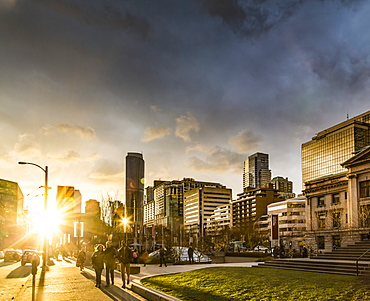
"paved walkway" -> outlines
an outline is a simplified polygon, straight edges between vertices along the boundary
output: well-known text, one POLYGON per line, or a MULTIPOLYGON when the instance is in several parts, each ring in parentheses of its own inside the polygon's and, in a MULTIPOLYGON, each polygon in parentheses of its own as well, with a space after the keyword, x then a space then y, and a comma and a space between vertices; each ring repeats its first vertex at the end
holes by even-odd
MULTIPOLYGON (((68 259, 64 260, 54 261, 55 264, 49 266, 47 271, 43 272, 39 267, 36 277, 30 276, 23 288, 14 300, 19 301, 61 301, 82 300, 86 301, 93 300, 105 301, 112 300, 125 300, 136 301, 147 300, 130 290, 131 286, 130 284, 126 290, 121 288, 122 284, 120 272, 116 270, 115 277, 115 284, 105 288, 105 279, 103 270, 102 285, 100 289, 95 287, 95 272, 90 268, 86 268, 84 272, 80 272, 76 266, 74 261, 68 259)), ((160 267, 156 265, 148 265, 144 267, 140 264, 140 274, 131 275, 131 281, 135 285, 139 283, 142 278, 149 276, 184 272, 200 268, 222 266, 235 266, 248 267, 258 264, 254 262, 252 263, 238 263, 216 264, 173 265, 169 265, 166 267, 160 267)))

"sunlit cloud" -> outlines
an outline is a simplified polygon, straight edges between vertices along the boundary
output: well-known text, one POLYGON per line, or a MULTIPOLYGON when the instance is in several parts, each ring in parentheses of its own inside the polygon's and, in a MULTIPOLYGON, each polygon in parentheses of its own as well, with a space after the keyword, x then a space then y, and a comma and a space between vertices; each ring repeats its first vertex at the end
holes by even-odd
POLYGON ((235 147, 238 153, 242 154, 254 151, 255 150, 259 147, 260 142, 262 142, 262 137, 253 133, 251 130, 244 130, 240 132, 235 136, 231 137, 229 140, 229 144, 235 147))
POLYGON ((64 124, 60 124, 55 127, 51 125, 47 124, 47 125, 43 126, 41 130, 42 134, 46 136, 53 135, 59 132, 61 132, 67 134, 73 134, 77 135, 82 138, 87 139, 91 139, 96 137, 96 134, 93 128, 87 126, 83 126, 64 124))
POLYGON ((121 182, 123 183, 125 178, 124 176, 124 172, 121 172, 113 174, 108 174, 101 172, 94 172, 89 175, 89 179, 96 182, 108 182, 106 183, 113 182, 121 182))
POLYGON ((156 112, 160 111, 159 107, 156 105, 151 105, 150 108, 152 111, 156 112))
POLYGON ((183 115, 177 118, 176 119, 176 125, 177 123, 176 130, 176 136, 183 139, 184 141, 188 142, 192 141, 190 136, 191 132, 195 132, 195 133, 199 132, 200 128, 200 125, 196 118, 193 116, 191 112, 189 112, 185 115, 183 115))
POLYGON ((20 134, 18 137, 18 141, 15 143, 14 148, 14 152, 18 155, 29 157, 39 156, 41 152, 39 144, 35 141, 34 142, 34 137, 33 135, 28 133, 23 133, 25 134, 20 134))
POLYGON ((93 169, 88 176, 89 180, 100 183, 110 183, 108 182, 123 183, 124 181, 124 174, 122 166, 119 166, 116 162, 109 160, 101 160, 97 162, 96 163, 94 167, 93 165, 93 169))
POLYGON ((227 149, 216 146, 207 154, 206 159, 202 159, 196 156, 189 158, 189 167, 193 170, 198 172, 221 173, 227 172, 236 173, 242 173, 242 168, 243 160, 245 160, 245 156, 238 154, 227 149))
POLYGON ((81 159, 81 155, 78 153, 74 151, 70 150, 62 154, 52 153, 48 153, 47 155, 49 158, 63 162, 72 162, 81 159))
POLYGON ((150 127, 146 128, 144 132, 144 136, 141 140, 144 142, 148 142, 153 140, 161 138, 170 134, 170 128, 163 126, 161 127, 150 127))
POLYGON ((196 144, 194 145, 193 145, 186 147, 185 152, 188 153, 194 151, 202 152, 203 153, 207 153, 209 152, 211 148, 209 146, 202 144, 196 144))

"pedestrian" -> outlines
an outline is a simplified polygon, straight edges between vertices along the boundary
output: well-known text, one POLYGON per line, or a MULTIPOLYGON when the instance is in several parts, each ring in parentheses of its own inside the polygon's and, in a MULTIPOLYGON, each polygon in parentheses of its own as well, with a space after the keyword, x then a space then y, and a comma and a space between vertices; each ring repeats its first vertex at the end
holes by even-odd
POLYGON ((188 254, 189 264, 194 264, 194 260, 193 255, 194 251, 192 247, 192 245, 190 245, 188 249, 188 254))
POLYGON ((141 256, 141 258, 144 264, 144 268, 145 267, 148 261, 149 255, 147 251, 145 249, 141 256))
POLYGON ((159 267, 162 267, 162 264, 166 265, 164 266, 167 267, 165 257, 166 252, 164 247, 161 246, 160 251, 159 249, 160 259, 160 263, 159 267))
POLYGON ((130 262, 133 256, 133 254, 132 250, 128 247, 124 241, 122 241, 121 244, 121 248, 118 250, 117 257, 121 264, 121 273, 122 281, 123 283, 122 288, 126 288, 125 273, 127 274, 127 284, 129 284, 130 280, 130 262))
POLYGON ((138 250, 134 249, 133 256, 133 263, 136 264, 137 264, 138 256, 137 251, 138 250))
POLYGON ((114 285, 114 274, 116 259, 117 251, 115 247, 113 245, 111 241, 107 241, 106 244, 106 248, 104 252, 105 256, 104 258, 106 270, 106 286, 107 288, 110 284, 114 285))
POLYGON ((95 251, 93 254, 91 258, 92 265, 95 271, 96 277, 96 287, 100 288, 101 284, 101 277, 102 271, 104 268, 104 245, 100 244, 99 244, 95 247, 95 251))
POLYGON ((86 259, 86 251, 84 245, 79 252, 77 258, 76 262, 76 266, 79 267, 81 272, 84 270, 85 263, 86 259))

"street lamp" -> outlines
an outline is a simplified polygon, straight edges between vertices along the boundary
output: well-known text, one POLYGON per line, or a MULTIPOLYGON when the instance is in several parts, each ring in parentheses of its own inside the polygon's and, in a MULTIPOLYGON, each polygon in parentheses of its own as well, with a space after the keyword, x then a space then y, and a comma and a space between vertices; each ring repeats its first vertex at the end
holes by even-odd
POLYGON ((122 221, 122 223, 124 227, 125 242, 127 245, 127 228, 126 228, 129 222, 130 221, 126 218, 123 218, 122 221))
MULTIPOLYGON (((34 163, 26 162, 18 162, 18 164, 23 165, 33 165, 39 168, 44 171, 45 175, 44 198, 44 207, 45 215, 47 211, 48 199, 48 166, 45 166, 45 168, 43 168, 40 166, 34 163)), ((46 270, 47 266, 47 261, 48 255, 47 245, 47 241, 46 232, 44 236, 43 249, 43 263, 42 268, 46 270)))

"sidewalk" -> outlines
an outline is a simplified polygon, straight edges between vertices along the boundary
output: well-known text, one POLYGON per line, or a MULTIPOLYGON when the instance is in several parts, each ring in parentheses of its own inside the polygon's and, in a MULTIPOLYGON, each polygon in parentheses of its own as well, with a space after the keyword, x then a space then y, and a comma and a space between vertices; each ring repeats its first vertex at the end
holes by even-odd
POLYGON ((237 266, 248 267, 257 265, 257 262, 241 263, 211 264, 177 265, 170 265, 166 267, 160 267, 156 265, 148 265, 144 267, 140 264, 140 274, 131 275, 131 282, 127 289, 121 289, 122 283, 120 271, 115 271, 115 284, 105 288, 105 274, 103 270, 101 289, 95 287, 95 273, 91 268, 87 268, 81 273, 72 260, 66 259, 67 260, 54 261, 55 265, 50 265, 46 273, 39 267, 35 280, 35 288, 32 287, 33 279, 32 274, 21 291, 15 299, 17 301, 61 301, 82 300, 87 301, 92 300, 107 301, 114 300, 143 301, 150 299, 153 300, 175 300, 174 298, 145 287, 140 284, 140 279, 150 276, 165 274, 179 273, 207 267, 232 266, 237 266), (144 298, 139 295, 146 296, 144 298))
POLYGON ((145 300, 134 293, 121 289, 122 282, 118 283, 114 286, 104 287, 106 278, 102 277, 102 286, 100 289, 95 287, 95 275, 94 271, 87 269, 83 272, 78 269, 73 261, 62 261, 54 261, 55 265, 50 265, 45 273, 39 267, 35 280, 35 286, 33 289, 33 276, 31 275, 21 291, 15 299, 17 301, 61 301, 82 300, 86 301, 95 300, 101 301, 122 300, 145 300), (132 294, 134 298, 130 298, 132 294))

